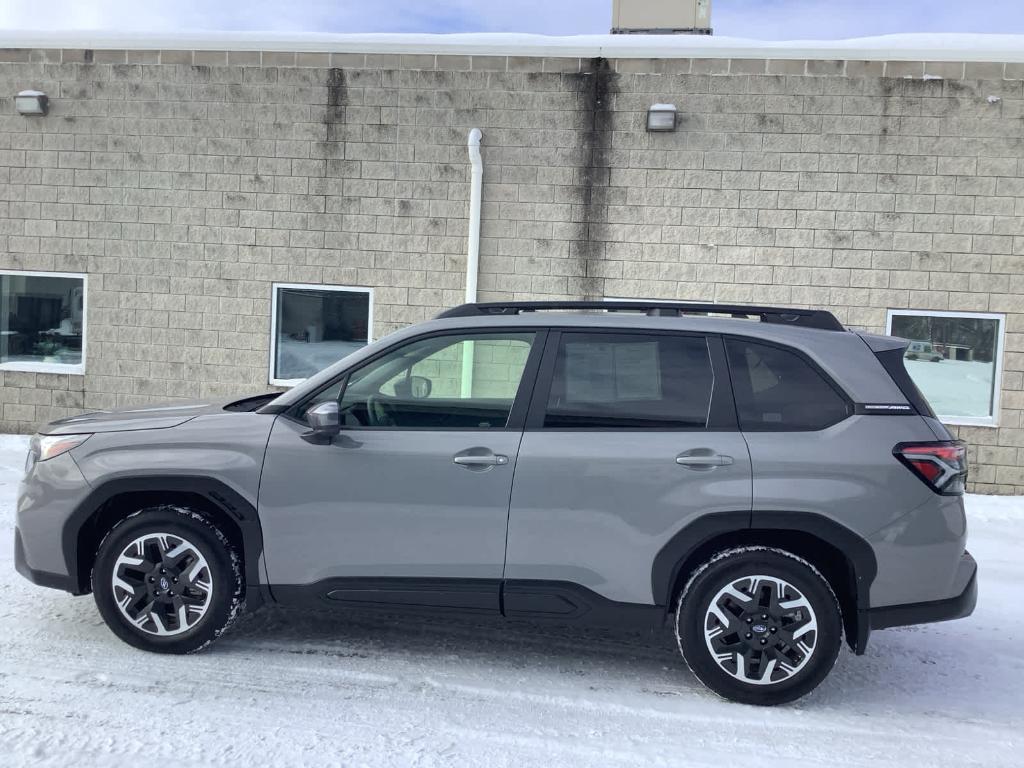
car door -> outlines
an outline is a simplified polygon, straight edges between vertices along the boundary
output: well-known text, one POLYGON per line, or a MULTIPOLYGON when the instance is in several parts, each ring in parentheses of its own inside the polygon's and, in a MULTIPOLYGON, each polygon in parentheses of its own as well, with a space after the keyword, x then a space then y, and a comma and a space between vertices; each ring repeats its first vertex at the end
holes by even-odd
MULTIPOLYGON (((516 615, 519 580, 530 580, 529 592, 550 590, 566 602, 564 586, 582 587, 610 601, 648 605, 664 603, 666 597, 652 588, 652 567, 660 551, 680 530, 701 516, 721 512, 750 515, 751 503, 751 467, 746 443, 738 430, 721 339, 697 334, 600 330, 550 333, 518 459, 510 513, 506 566, 505 613, 516 615)), ((523 613, 531 613, 529 606, 547 605, 557 613, 560 602, 529 595, 522 598, 523 613)))
POLYGON ((391 348, 349 373, 275 422, 269 440, 259 498, 267 572, 275 597, 286 602, 306 598, 344 603, 420 604, 496 611, 504 560, 509 498, 526 408, 539 360, 543 332, 515 329, 490 333, 450 332, 419 337, 391 348), (328 442, 314 438, 302 416, 308 409, 333 399, 339 403, 342 431, 328 442))

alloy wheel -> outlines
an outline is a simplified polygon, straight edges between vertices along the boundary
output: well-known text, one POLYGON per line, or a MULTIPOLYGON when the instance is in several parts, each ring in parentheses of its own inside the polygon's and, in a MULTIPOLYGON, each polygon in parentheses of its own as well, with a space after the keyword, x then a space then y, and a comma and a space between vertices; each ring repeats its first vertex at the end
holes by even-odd
POLYGON ((780 578, 763 575, 751 575, 732 580, 715 594, 707 608, 703 630, 707 647, 716 663, 723 671, 742 682, 757 685, 772 685, 788 680, 805 667, 815 652, 818 633, 817 618, 807 598, 792 584, 780 578))
POLYGON ((115 601, 122 615, 140 631, 157 636, 173 636, 186 632, 197 624, 209 609, 213 595, 213 578, 210 566, 196 545, 179 535, 157 532, 139 536, 124 547, 114 564, 112 582, 115 601))

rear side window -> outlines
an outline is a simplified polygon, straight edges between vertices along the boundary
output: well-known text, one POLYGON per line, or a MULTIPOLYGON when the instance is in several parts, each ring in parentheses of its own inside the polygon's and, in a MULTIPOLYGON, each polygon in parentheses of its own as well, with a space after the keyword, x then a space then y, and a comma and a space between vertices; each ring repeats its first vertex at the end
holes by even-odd
POLYGON ((544 421, 544 428, 642 429, 704 428, 707 423, 713 385, 713 374, 706 340, 702 337, 664 335, 576 333, 562 333, 544 421))
POLYGON ((745 340, 727 339, 726 343, 740 427, 748 431, 807 431, 823 429, 844 419, 852 413, 849 404, 824 377, 796 353, 781 348, 745 340))

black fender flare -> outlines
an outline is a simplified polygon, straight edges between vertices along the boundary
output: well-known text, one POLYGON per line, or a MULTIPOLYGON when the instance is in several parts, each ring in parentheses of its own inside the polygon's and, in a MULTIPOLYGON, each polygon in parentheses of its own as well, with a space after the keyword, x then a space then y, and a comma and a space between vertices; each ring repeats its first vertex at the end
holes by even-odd
POLYGON ((260 572, 259 562, 263 549, 263 535, 256 508, 236 490, 218 479, 200 475, 158 475, 112 478, 95 487, 66 520, 62 532, 62 550, 76 594, 83 594, 89 591, 88 576, 84 582, 79 566, 78 541, 83 528, 94 515, 108 502, 117 496, 128 493, 189 493, 202 496, 233 521, 241 531, 246 584, 246 601, 250 608, 263 603, 267 595, 260 572))
POLYGON ((844 554, 849 563, 857 615, 847 624, 850 644, 858 654, 863 652, 870 629, 867 613, 870 607, 870 587, 877 574, 877 562, 873 549, 864 538, 840 523, 820 513, 775 511, 739 511, 708 514, 695 520, 676 533, 661 549, 655 557, 652 567, 651 582, 653 596, 656 602, 671 610, 671 600, 685 563, 698 550, 719 536, 750 531, 769 531, 782 534, 789 532, 813 536, 827 543, 844 554))

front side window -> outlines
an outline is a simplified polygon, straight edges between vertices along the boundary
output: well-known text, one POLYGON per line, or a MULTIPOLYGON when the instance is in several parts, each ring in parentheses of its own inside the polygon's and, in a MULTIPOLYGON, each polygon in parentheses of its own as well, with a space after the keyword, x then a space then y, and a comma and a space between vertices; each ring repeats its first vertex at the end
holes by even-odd
POLYGON ((85 323, 85 275, 5 272, 0 274, 0 369, 84 373, 85 323))
POLYGON ((910 340, 904 355, 904 367, 940 419, 950 424, 995 425, 997 420, 1004 320, 1003 315, 991 314, 890 310, 888 318, 888 334, 910 340))
POLYGON ((795 352, 769 345, 741 339, 727 339, 726 344, 737 411, 741 429, 748 431, 810 431, 823 429, 846 418, 852 412, 848 402, 807 362, 795 352))
POLYGON ((706 339, 696 336, 630 334, 562 333, 543 424, 545 428, 582 429, 699 429, 707 426, 714 379, 706 339))
POLYGON ((327 286, 278 285, 273 286, 271 374, 269 383, 288 386, 296 384, 366 345, 372 337, 372 294, 370 289, 327 286))
POLYGON ((410 342, 353 372, 348 379, 315 399, 311 405, 340 396, 341 424, 348 428, 433 429, 499 429, 507 425, 535 336, 533 332, 501 334, 445 335, 410 342))

